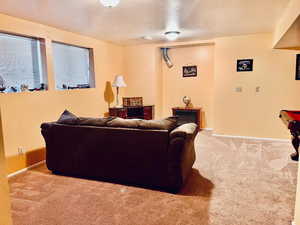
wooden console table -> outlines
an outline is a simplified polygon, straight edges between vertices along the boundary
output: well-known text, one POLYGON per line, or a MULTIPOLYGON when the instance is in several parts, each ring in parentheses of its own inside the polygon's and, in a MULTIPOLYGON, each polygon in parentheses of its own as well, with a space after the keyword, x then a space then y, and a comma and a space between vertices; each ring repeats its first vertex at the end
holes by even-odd
POLYGON ((179 125, 186 123, 190 123, 192 122, 197 124, 198 126, 198 130, 200 130, 201 122, 201 108, 197 108, 181 107, 174 107, 176 108, 172 108, 173 116, 177 116, 179 117, 178 122, 179 125))
POLYGON ((126 119, 137 118, 141 119, 152 120, 154 117, 154 105, 146 105, 148 106, 132 107, 113 108, 109 108, 109 115, 111 116, 115 116, 120 117, 126 119))

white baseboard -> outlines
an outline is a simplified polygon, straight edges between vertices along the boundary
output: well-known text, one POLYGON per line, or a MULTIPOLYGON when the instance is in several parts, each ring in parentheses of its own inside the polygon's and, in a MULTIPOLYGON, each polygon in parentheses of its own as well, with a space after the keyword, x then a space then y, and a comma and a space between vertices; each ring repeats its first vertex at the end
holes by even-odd
POLYGON ((25 172, 29 170, 30 169, 34 168, 40 165, 45 163, 45 160, 41 161, 37 163, 23 169, 17 171, 6 176, 9 178, 25 172))
POLYGON ((244 136, 239 136, 218 134, 213 134, 213 136, 218 137, 236 138, 241 139, 245 139, 260 140, 269 141, 284 142, 291 142, 290 139, 286 139, 270 138, 262 138, 258 137, 244 136))
POLYGON ((209 131, 213 131, 213 128, 201 128, 201 130, 209 131))

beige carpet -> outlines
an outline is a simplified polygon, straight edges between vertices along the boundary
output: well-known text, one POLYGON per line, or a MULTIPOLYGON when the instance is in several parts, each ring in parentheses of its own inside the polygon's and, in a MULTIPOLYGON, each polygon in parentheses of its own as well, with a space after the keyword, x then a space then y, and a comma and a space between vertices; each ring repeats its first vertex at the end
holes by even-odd
POLYGON ((289 156, 293 149, 289 142, 254 141, 250 140, 212 137, 209 132, 201 132, 197 137, 196 143, 197 155, 197 160, 187 184, 180 194, 176 195, 147 189, 74 178, 53 175, 43 166, 27 172, 9 180, 11 189, 12 209, 14 225, 209 225, 290 225, 293 215, 296 186, 296 174, 298 164, 290 161, 289 156))

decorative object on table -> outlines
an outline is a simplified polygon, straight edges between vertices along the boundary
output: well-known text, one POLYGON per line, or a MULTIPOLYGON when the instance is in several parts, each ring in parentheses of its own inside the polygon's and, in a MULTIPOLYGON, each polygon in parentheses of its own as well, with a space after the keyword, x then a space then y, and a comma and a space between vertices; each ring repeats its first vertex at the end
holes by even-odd
POLYGON ((195 66, 183 66, 183 77, 196 77, 197 75, 197 66, 193 65, 195 66))
POLYGON ((300 80, 300 54, 297 54, 296 57, 296 80, 300 80))
POLYGON ((0 76, 0 92, 3 93, 5 91, 6 87, 5 82, 2 76, 0 76))
POLYGON ((122 75, 117 75, 115 78, 115 79, 112 86, 115 87, 116 87, 117 92, 116 105, 115 107, 117 108, 121 108, 123 106, 119 104, 119 88, 121 87, 125 87, 127 86, 122 75))
POLYGON ((124 97, 123 100, 123 106, 126 107, 142 106, 143 106, 143 98, 141 97, 124 97))
POLYGON ((189 108, 189 106, 191 103, 191 98, 187 96, 184 96, 183 99, 183 101, 187 108, 188 106, 189 108))
POLYGON ((29 85, 22 84, 20 87, 20 88, 22 92, 29 91, 28 86, 29 85))
POLYGON ((120 108, 109 108, 109 116, 120 117, 126 119, 137 118, 141 119, 150 120, 154 119, 154 105, 146 105, 148 106, 143 106, 139 107, 135 106, 133 107, 129 106, 120 108))
POLYGON ((180 125, 187 123, 193 123, 197 124, 198 128, 198 130, 200 130, 201 120, 201 108, 194 108, 178 107, 174 107, 176 108, 172 108, 173 116, 177 116, 178 117, 178 121, 177 124, 180 125))
POLYGON ((241 60, 237 60, 237 72, 246 72, 253 71, 253 59, 239 59, 241 60))

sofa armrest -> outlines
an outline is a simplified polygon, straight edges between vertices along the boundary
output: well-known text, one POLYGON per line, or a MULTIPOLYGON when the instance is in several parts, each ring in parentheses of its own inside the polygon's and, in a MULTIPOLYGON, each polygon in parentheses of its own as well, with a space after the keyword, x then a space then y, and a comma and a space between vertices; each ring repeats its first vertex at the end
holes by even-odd
POLYGON ((184 183, 187 177, 191 170, 195 160, 195 156, 194 139, 198 132, 197 125, 193 123, 185 124, 178 127, 171 132, 170 131, 170 136, 168 152, 168 185, 171 192, 178 192, 184 183))
POLYGON ((188 136, 195 136, 197 133, 197 125, 194 123, 186 123, 176 128, 170 132, 170 137, 171 139, 177 137, 181 137, 186 138, 188 136))

